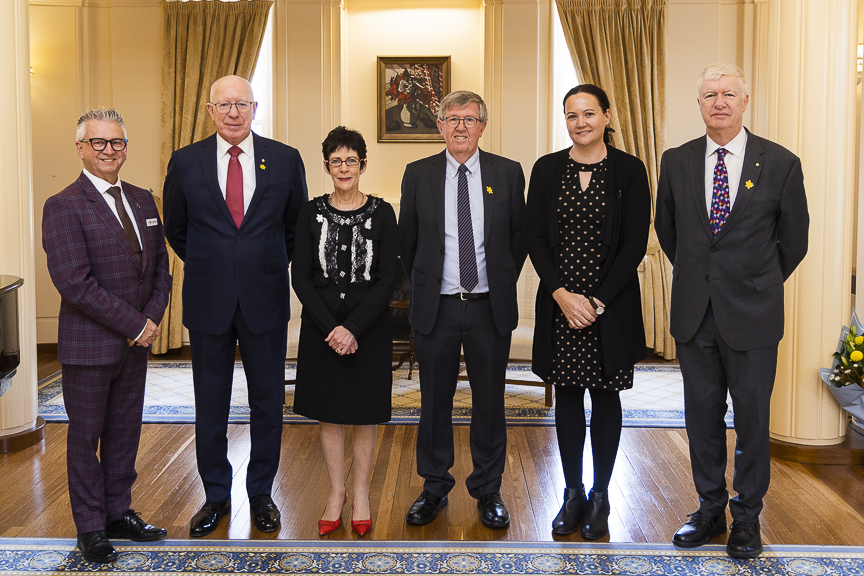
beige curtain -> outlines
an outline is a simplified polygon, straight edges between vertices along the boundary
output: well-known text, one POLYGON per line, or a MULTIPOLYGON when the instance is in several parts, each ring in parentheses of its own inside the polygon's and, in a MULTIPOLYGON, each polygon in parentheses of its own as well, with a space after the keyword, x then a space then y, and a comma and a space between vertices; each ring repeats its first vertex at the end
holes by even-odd
POLYGON ((660 156, 665 149, 665 70, 667 0, 556 0, 567 43, 581 81, 598 85, 606 91, 610 98, 612 115, 611 126, 615 130, 614 145, 642 159, 647 169, 652 192, 652 226, 643 265, 642 301, 647 344, 666 359, 674 359, 676 354, 674 342, 669 332, 669 310, 671 279, 671 265, 661 251, 653 227, 655 194, 659 173, 660 156))
MULTIPOLYGON (((216 129, 204 106, 209 100, 209 88, 216 79, 229 74, 234 74, 250 79, 255 67, 273 0, 245 0, 227 2, 209 1, 165 2, 163 6, 164 29, 163 36, 163 66, 161 144, 161 169, 164 174, 173 151, 212 134, 216 129)), ((169 246, 173 279, 173 289, 169 307, 160 326, 162 334, 153 347, 153 354, 165 353, 169 348, 182 347, 182 298, 183 264, 169 246)))

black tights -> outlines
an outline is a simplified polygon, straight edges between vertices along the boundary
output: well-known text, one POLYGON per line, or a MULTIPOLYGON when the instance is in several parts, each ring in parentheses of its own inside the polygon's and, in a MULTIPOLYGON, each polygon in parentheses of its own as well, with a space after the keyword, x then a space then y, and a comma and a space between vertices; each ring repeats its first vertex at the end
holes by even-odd
MULTIPOLYGON (((586 434, 586 422, 584 408, 584 397, 585 389, 577 386, 556 386, 555 391, 556 400, 555 411, 556 432, 566 485, 569 489, 582 486, 583 461, 583 453, 586 434)), ((591 388, 590 392, 592 405, 591 428, 591 442, 594 471, 594 491, 607 492, 612 473, 620 439, 622 424, 622 411, 619 392, 591 388)))

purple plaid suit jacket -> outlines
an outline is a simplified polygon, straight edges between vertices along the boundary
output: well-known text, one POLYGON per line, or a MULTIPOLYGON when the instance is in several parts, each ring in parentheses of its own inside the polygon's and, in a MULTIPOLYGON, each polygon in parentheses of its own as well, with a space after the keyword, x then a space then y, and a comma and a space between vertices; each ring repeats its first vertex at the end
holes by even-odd
MULTIPOLYGON (((59 317, 58 360, 64 364, 87 365, 108 365, 119 361, 128 339, 135 339, 145 327, 147 317, 159 324, 167 305, 171 282, 164 231, 154 200, 150 192, 122 181, 122 186, 136 220, 142 246, 142 259, 139 263, 117 217, 83 171, 75 182, 47 200, 43 210, 42 239, 47 256, 49 273, 62 299, 59 317)), ((136 346, 132 349, 145 355, 150 349, 136 346)))

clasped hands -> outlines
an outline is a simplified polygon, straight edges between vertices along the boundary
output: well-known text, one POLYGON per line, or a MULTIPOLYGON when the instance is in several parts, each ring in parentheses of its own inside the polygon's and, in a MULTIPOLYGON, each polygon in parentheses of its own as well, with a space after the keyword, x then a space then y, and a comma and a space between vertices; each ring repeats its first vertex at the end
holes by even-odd
POLYGON ((357 341, 353 334, 341 325, 333 329, 325 340, 336 353, 342 356, 356 352, 358 345, 357 341))
POLYGON ((161 334, 160 328, 149 318, 147 318, 144 331, 137 341, 135 340, 127 339, 127 343, 129 347, 136 345, 143 347, 150 346, 161 334))
MULTIPOLYGON (((588 299, 583 295, 570 292, 563 287, 558 289, 553 293, 553 297, 558 304, 565 316, 570 327, 574 329, 580 329, 588 327, 596 321, 597 315, 588 299)), ((604 306, 604 304, 595 297, 594 300, 598 306, 604 306)))

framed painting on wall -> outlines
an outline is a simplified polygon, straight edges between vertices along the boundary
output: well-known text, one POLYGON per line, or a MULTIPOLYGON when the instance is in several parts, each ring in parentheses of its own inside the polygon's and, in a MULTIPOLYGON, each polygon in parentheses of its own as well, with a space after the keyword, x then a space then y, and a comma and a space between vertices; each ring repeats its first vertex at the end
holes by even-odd
POLYGON ((444 142, 443 138, 438 130, 436 122, 439 104, 442 98, 450 92, 450 56, 430 57, 411 56, 391 57, 378 56, 378 94, 377 98, 378 142, 444 142))

